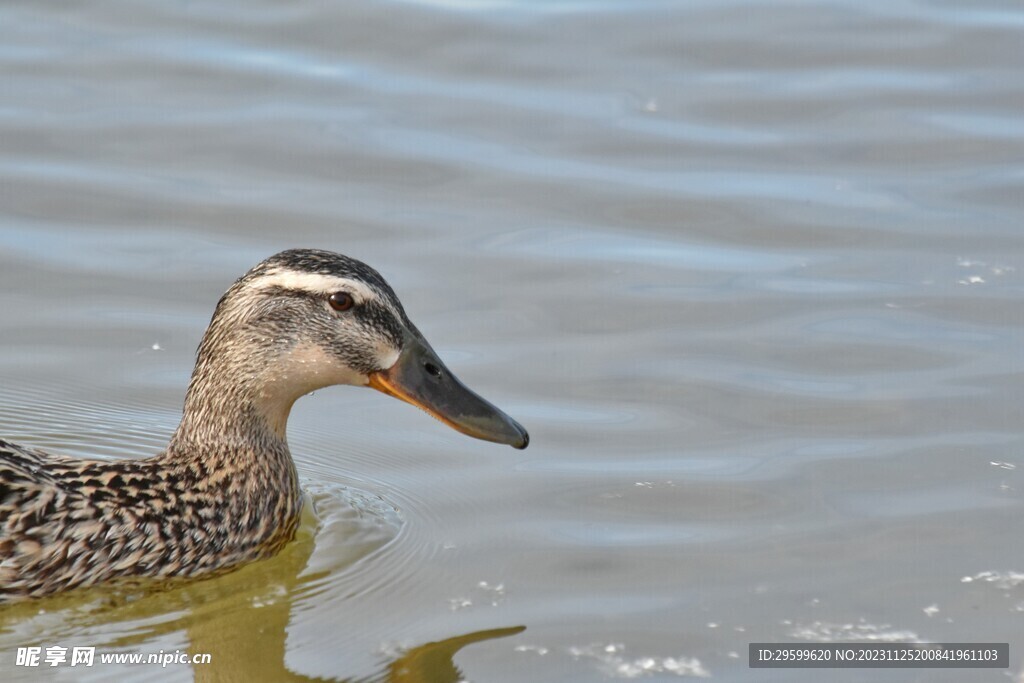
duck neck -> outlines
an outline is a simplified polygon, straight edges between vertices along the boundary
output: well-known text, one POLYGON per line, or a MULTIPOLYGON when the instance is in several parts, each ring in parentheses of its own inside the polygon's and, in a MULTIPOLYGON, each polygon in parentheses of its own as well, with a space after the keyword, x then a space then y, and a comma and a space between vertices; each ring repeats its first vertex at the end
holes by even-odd
POLYGON ((212 325, 200 347, 195 368, 185 398, 182 419, 168 447, 168 455, 177 459, 198 458, 208 460, 215 454, 248 460, 254 458, 277 458, 291 461, 286 438, 286 427, 292 404, 298 398, 280 390, 280 383, 265 378, 266 359, 257 354, 237 351, 241 346, 236 339, 225 339, 212 334, 212 325))
POLYGON ((194 457, 208 459, 212 453, 232 453, 243 459, 263 454, 289 456, 285 429, 290 406, 283 407, 276 419, 270 419, 261 405, 259 389, 242 386, 210 386, 200 380, 198 385, 194 379, 185 401, 182 418, 168 446, 168 453, 180 457, 194 457))
POLYGON ((197 367, 188 390, 182 419, 165 452, 157 458, 162 467, 173 472, 177 486, 193 495, 195 491, 203 492, 218 510, 217 514, 224 524, 233 524, 236 532, 231 542, 239 547, 240 556, 250 557, 253 548, 277 548, 291 538, 298 522, 302 501, 298 475, 287 445, 284 429, 288 414, 280 415, 276 429, 260 408, 260 385, 251 381, 224 382, 226 377, 251 376, 233 374, 236 369, 202 365, 197 367))

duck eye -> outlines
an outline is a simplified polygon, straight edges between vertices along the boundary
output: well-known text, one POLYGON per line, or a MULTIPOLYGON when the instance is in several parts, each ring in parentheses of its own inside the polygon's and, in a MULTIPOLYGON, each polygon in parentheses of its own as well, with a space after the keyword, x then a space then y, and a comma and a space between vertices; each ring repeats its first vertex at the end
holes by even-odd
POLYGON ((352 308, 355 303, 353 297, 349 294, 345 292, 337 292, 329 295, 329 302, 332 308, 336 311, 346 311, 352 308))

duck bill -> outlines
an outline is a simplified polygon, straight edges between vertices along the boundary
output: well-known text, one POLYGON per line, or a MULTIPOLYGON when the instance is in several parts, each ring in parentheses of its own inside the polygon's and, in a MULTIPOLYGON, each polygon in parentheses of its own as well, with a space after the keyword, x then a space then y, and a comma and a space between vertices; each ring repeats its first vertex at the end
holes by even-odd
POLYGON ((392 367, 369 374, 369 386, 422 409, 451 428, 478 439, 509 445, 520 450, 526 448, 529 442, 528 432, 512 418, 464 385, 449 371, 426 341, 410 332, 404 341, 402 353, 392 367))

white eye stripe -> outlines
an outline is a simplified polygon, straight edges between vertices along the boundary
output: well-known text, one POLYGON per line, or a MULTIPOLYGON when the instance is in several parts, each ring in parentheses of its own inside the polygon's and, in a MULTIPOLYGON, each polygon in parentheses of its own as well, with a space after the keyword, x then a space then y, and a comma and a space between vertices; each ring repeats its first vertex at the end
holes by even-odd
POLYGON ((268 273, 254 280, 252 286, 259 289, 281 288, 291 290, 303 291, 319 295, 327 295, 339 291, 345 291, 352 295, 357 304, 378 299, 377 294, 363 282, 354 279, 322 274, 301 272, 290 270, 277 270, 268 273))

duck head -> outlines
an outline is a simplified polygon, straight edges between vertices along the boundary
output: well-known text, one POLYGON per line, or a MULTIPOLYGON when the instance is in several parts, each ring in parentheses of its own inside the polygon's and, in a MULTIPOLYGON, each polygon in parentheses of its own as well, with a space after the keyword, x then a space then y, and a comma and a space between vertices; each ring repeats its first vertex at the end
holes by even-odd
POLYGON ((416 406, 455 430, 476 438, 524 449, 529 443, 528 433, 519 423, 464 385, 447 367, 406 314, 398 296, 377 271, 358 260, 327 251, 302 249, 281 252, 260 263, 233 284, 221 299, 200 348, 186 403, 186 414, 191 400, 200 411, 203 403, 228 399, 217 395, 215 378, 226 374, 241 379, 242 395, 234 399, 247 403, 281 437, 293 402, 303 395, 323 387, 340 384, 370 387, 416 406))

